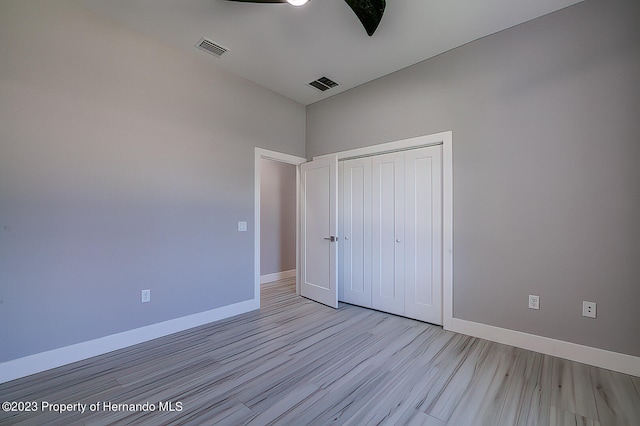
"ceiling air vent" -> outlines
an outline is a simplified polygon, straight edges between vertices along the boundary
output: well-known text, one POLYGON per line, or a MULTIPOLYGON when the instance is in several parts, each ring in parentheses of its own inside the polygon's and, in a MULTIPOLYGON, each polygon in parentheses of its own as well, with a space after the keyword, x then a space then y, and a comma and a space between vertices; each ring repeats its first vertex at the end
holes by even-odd
POLYGON ((221 57, 224 53, 228 51, 227 49, 205 38, 203 38, 194 46, 200 49, 217 57, 221 57))
POLYGON ((307 84, 323 92, 334 87, 339 86, 337 85, 339 84, 324 76, 307 84))

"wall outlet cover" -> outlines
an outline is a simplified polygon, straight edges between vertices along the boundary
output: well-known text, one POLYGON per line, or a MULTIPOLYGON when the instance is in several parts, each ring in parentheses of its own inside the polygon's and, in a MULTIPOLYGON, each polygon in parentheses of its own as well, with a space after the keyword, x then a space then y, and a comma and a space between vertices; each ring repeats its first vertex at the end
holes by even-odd
POLYGON ((141 291, 141 302, 144 303, 150 302, 150 289, 145 289, 141 291))
POLYGON ((531 309, 539 310, 539 296, 537 295, 529 295, 529 303, 528 307, 531 309))
POLYGON ((583 308, 582 313, 583 317, 596 318, 596 304, 595 302, 583 301, 583 308))

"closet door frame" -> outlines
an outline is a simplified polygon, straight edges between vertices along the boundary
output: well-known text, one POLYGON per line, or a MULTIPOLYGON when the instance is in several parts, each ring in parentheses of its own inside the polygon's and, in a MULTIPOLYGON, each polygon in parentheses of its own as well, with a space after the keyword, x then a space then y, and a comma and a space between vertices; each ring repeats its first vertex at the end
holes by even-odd
MULTIPOLYGON (((452 330, 455 326, 453 316, 453 260, 454 256, 453 243, 453 146, 452 130, 440 133, 428 135, 360 148, 328 154, 332 156, 337 156, 338 160, 342 160, 416 148, 437 145, 442 145, 442 282, 442 323, 445 330, 452 330)), ((320 158, 326 155, 322 155, 313 158, 320 158)))

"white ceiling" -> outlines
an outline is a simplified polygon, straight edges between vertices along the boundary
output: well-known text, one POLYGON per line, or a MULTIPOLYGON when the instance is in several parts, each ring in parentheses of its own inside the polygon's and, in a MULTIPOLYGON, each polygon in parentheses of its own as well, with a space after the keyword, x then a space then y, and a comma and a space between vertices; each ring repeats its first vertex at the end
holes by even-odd
POLYGON ((207 58, 215 66, 219 66, 305 105, 315 102, 398 70, 474 40, 582 1, 578 0, 388 0, 384 16, 375 34, 369 37, 355 15, 344 0, 314 0, 302 7, 294 7, 287 4, 260 4, 232 2, 224 0, 78 0, 82 5, 123 25, 167 44, 207 58), (193 47, 202 38, 206 37, 230 50, 219 59, 193 47), (306 84, 322 76, 327 76, 341 85, 323 93, 306 84))

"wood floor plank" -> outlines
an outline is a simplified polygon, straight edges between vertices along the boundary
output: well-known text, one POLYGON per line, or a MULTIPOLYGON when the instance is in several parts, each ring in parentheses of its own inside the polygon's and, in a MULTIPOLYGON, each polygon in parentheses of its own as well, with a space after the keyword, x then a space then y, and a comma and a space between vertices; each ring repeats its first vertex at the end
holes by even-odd
POLYGON ((386 421, 381 424, 388 426, 402 424, 400 425, 417 426, 445 426, 446 423, 434 417, 428 415, 424 413, 417 410, 407 410, 404 416, 397 421, 386 421))
POLYGON ((452 424, 471 424, 475 422, 482 424, 497 424, 504 402, 508 385, 508 373, 512 366, 510 353, 513 348, 493 343, 489 343, 478 357, 474 365, 469 377, 463 376, 463 381, 446 387, 454 387, 460 396, 457 396, 458 404, 447 406, 448 411, 433 411, 429 413, 435 417, 448 421, 452 424))
POLYGON ((599 420, 603 425, 614 424, 626 426, 636 426, 640 424, 640 397, 634 384, 634 379, 630 376, 594 367, 589 367, 591 376, 595 387, 595 396, 596 408, 599 420))
POLYGON ((513 349, 516 353, 513 368, 510 372, 511 379, 508 385, 507 392, 508 397, 504 399, 504 404, 496 422, 497 425, 532 426, 545 424, 546 420, 541 418, 542 394, 542 388, 540 376, 544 363, 544 355, 519 349, 513 349))
POLYGON ((464 395, 477 367, 487 355, 486 348, 486 343, 463 335, 456 335, 443 346, 433 360, 433 365, 437 373, 433 380, 433 385, 428 391, 418 409, 432 416, 444 421, 448 421, 452 413, 464 395))
MULTIPOLYGON (((573 426, 577 425, 584 426, 600 426, 601 424, 599 421, 587 418, 561 408, 552 406, 551 411, 550 426, 573 426)), ((612 425, 617 425, 620 423, 612 423, 612 425)))
POLYGON ((182 410, 128 411, 100 411, 88 413, 0 412, 0 424, 53 425, 156 424, 194 425, 207 424, 225 425, 264 424, 305 425, 464 425, 579 425, 640 426, 640 379, 451 332, 429 324, 342 303, 335 310, 295 295, 294 278, 261 285, 262 309, 219 321, 0 385, 0 400, 99 403, 182 403, 182 410))
POLYGON ((306 383, 301 386, 295 388, 276 400, 273 404, 260 411, 260 413, 249 421, 247 425, 265 425, 274 422, 288 411, 317 391, 320 388, 310 383, 306 383))

